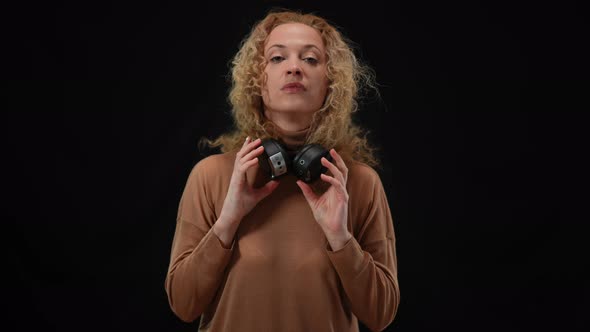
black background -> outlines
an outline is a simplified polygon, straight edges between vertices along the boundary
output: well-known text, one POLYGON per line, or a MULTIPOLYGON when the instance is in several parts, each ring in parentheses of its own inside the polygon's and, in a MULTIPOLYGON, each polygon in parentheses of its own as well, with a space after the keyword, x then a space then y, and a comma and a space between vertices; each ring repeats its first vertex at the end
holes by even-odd
POLYGON ((587 37, 581 2, 560 3, 415 1, 324 3, 273 1, 204 4, 168 3, 103 2, 10 4, 4 13, 7 64, 3 70, 8 116, 3 122, 8 159, 6 177, 8 234, 6 300, 10 309, 6 323, 18 330, 41 328, 47 331, 196 331, 198 323, 183 323, 170 311, 164 289, 178 201, 191 167, 211 151, 197 151, 197 141, 201 136, 214 137, 232 127, 226 100, 228 63, 252 25, 274 6, 312 11, 336 24, 357 46, 357 55, 376 71, 382 98, 366 97, 354 119, 370 131, 369 139, 379 147, 383 165, 379 172, 389 198, 396 234, 401 303, 397 316, 387 331, 522 331, 545 330, 582 331, 590 328, 586 236, 583 227, 589 220, 579 212, 585 206, 582 162, 588 152, 582 111, 587 110, 587 37))

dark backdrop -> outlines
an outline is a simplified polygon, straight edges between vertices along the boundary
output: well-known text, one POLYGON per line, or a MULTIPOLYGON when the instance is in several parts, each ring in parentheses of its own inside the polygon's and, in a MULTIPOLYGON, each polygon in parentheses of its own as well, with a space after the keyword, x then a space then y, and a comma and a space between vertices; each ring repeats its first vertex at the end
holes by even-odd
POLYGON ((388 331, 518 331, 549 330, 580 331, 589 329, 586 233, 582 226, 589 220, 578 212, 586 201, 581 198, 586 125, 580 113, 588 108, 581 97, 587 95, 586 33, 580 3, 543 4, 537 3, 377 1, 314 4, 284 1, 262 1, 244 4, 82 2, 10 5, 5 12, 8 42, 17 42, 9 51, 3 79, 11 113, 3 123, 8 158, 6 175, 8 240, 5 300, 10 307, 6 325, 14 324, 18 329, 41 328, 47 331, 196 331, 199 322, 184 324, 170 312, 164 288, 178 202, 190 169, 206 155, 217 151, 198 151, 197 142, 201 136, 215 137, 233 126, 226 100, 228 63, 248 29, 274 5, 312 11, 332 21, 358 46, 357 55, 376 70, 382 98, 366 97, 354 119, 369 131, 369 140, 379 147, 384 166, 378 170, 387 192, 396 230, 401 306, 388 331))

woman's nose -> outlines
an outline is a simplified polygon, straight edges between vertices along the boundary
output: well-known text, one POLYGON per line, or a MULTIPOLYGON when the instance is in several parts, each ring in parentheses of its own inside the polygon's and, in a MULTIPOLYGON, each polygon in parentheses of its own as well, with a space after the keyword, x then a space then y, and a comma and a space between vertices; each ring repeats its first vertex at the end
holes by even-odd
POLYGON ((288 74, 299 75, 301 74, 301 70, 300 66, 296 63, 290 63, 288 69, 288 74))

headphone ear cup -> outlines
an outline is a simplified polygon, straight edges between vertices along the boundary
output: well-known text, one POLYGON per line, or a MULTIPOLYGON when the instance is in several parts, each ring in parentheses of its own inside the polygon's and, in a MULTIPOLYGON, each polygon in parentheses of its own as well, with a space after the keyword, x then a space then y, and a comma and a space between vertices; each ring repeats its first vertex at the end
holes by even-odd
POLYGON ((261 143, 264 149, 263 153, 258 156, 258 164, 271 179, 274 179, 290 171, 291 167, 291 161, 287 152, 279 142, 273 139, 264 139, 261 143))
POLYGON ((332 162, 332 158, 328 150, 324 149, 321 145, 315 144, 310 144, 302 147, 293 159, 292 166, 293 174, 306 183, 310 183, 315 181, 319 178, 321 174, 326 172, 328 169, 321 164, 321 158, 324 157, 332 162))

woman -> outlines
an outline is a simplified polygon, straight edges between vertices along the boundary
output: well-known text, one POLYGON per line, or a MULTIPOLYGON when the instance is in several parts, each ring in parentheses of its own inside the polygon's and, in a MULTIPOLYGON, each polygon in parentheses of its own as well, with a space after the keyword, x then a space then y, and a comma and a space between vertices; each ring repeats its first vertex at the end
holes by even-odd
POLYGON ((180 201, 170 263, 165 286, 171 308, 181 320, 191 322, 201 315, 200 331, 358 331, 358 318, 372 331, 383 330, 395 317, 400 300, 393 224, 386 196, 378 175, 372 168, 377 162, 365 138, 360 137, 360 129, 352 124, 351 115, 357 108, 356 98, 359 85, 364 82, 372 86, 370 71, 358 63, 351 49, 337 30, 320 17, 292 12, 271 12, 253 28, 234 58, 232 70, 233 84, 230 96, 237 130, 208 143, 212 146, 221 146, 221 153, 202 159, 192 170, 180 201), (320 160, 326 171, 316 182, 308 183, 290 173, 271 179, 260 167, 264 149, 260 139, 275 138, 292 157, 305 144, 316 143, 329 148, 329 156, 320 160))

